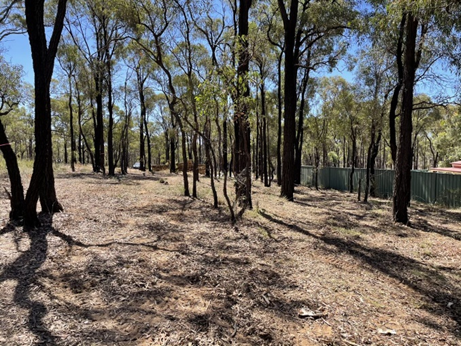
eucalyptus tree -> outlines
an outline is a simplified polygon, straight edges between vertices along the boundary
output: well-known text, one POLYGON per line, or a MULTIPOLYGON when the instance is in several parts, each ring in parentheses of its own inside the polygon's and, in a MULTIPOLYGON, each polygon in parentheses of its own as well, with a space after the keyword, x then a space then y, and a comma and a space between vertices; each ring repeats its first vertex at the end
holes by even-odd
POLYGON ((94 171, 105 173, 105 151, 104 128, 104 109, 107 109, 108 115, 107 134, 108 174, 112 176, 115 172, 113 131, 114 127, 114 96, 113 77, 116 54, 124 41, 124 23, 120 21, 117 11, 119 2, 115 0, 108 1, 96 0, 89 1, 74 1, 67 23, 67 29, 75 44, 79 48, 91 71, 93 78, 93 82, 87 86, 93 88, 92 95, 96 104, 94 123, 95 132, 94 139, 94 156, 95 162, 94 171), (105 96, 107 101, 106 107, 104 107, 105 96))
POLYGON ((249 13, 253 0, 240 0, 238 10, 238 22, 237 43, 236 43, 238 59, 237 74, 237 84, 236 93, 234 96, 234 130, 235 134, 234 143, 234 173, 237 179, 236 188, 236 195, 242 208, 239 214, 242 215, 246 208, 252 208, 251 191, 251 143, 250 134, 251 130, 249 120, 249 111, 248 100, 250 96, 250 86, 248 80, 249 65, 251 57, 248 47, 249 21, 249 13))
MULTIPOLYGON (((197 183, 199 180, 199 174, 198 167, 199 163, 198 142, 198 137, 200 133, 199 114, 196 100, 198 95, 198 84, 204 81, 207 72, 204 66, 206 64, 207 56, 206 48, 201 44, 192 42, 198 28, 194 25, 197 8, 192 4, 188 2, 182 3, 176 0, 177 6, 181 14, 178 19, 178 22, 181 34, 176 44, 176 48, 171 51, 179 67, 183 72, 185 79, 185 91, 181 101, 183 105, 184 117, 185 121, 190 125, 193 131, 191 142, 191 147, 193 162, 193 177, 192 196, 197 198, 197 183), (187 117, 190 112, 192 115, 192 121, 187 117)), ((211 125, 207 113, 207 118, 204 123, 204 137, 207 156, 207 160, 213 171, 218 167, 211 161, 210 146, 211 125)), ((213 174, 211 174, 211 181, 213 185, 213 174)))
MULTIPOLYGON (((284 56, 285 60, 284 91, 284 108, 283 155, 282 174, 281 195, 289 200, 293 200, 295 173, 295 157, 294 153, 296 141, 297 88, 298 84, 298 69, 304 65, 308 70, 313 69, 310 58, 315 48, 322 50, 325 46, 329 46, 328 39, 341 35, 345 29, 349 29, 349 24, 353 21, 355 13, 352 9, 350 3, 345 1, 335 1, 329 4, 323 1, 297 0, 291 0, 287 3, 282 0, 277 0, 284 29, 284 56)), ((333 62, 335 55, 326 60, 333 62)), ((326 52, 327 57, 332 53, 326 52)))
POLYGON ((58 52, 58 61, 61 68, 65 73, 68 81, 68 98, 69 120, 69 134, 71 146, 71 168, 72 172, 75 172, 76 153, 77 149, 75 138, 74 127, 74 119, 73 96, 73 77, 76 73, 77 67, 76 57, 78 53, 75 45, 67 44, 62 44, 58 52))
POLYGON ((104 126, 103 105, 103 86, 104 76, 103 67, 102 26, 96 15, 96 10, 91 2, 76 1, 72 3, 66 22, 66 29, 85 60, 91 74, 91 78, 86 86, 89 90, 91 108, 94 131, 94 154, 92 155, 94 159, 93 172, 105 172, 104 126), (96 107, 93 106, 96 102, 96 107))
POLYGON ((268 15, 271 10, 270 4, 258 2, 252 12, 254 18, 250 26, 251 34, 249 37, 250 48, 252 59, 252 63, 254 71, 257 75, 257 80, 256 84, 259 91, 259 99, 260 105, 255 106, 261 111, 256 111, 257 118, 256 121, 256 148, 257 158, 255 158, 257 176, 260 175, 265 186, 270 186, 269 171, 271 161, 269 147, 269 113, 267 93, 269 88, 268 86, 276 76, 274 67, 280 57, 268 39, 268 34, 271 34, 271 29, 272 23, 268 15))
POLYGON ((34 169, 26 196, 24 215, 24 223, 30 226, 39 225, 36 210, 39 197, 42 211, 51 213, 63 211, 62 205, 58 202, 55 189, 52 159, 51 120, 50 91, 50 83, 53 72, 55 59, 64 23, 67 0, 59 0, 57 4, 52 32, 48 43, 45 30, 44 11, 45 0, 25 0, 25 10, 27 29, 31 50, 34 74, 35 98, 35 138, 36 142, 35 151, 34 169))
POLYGON ((277 137, 276 170, 277 184, 280 186, 282 182, 282 157, 281 153, 282 143, 282 126, 283 104, 282 81, 283 77, 282 72, 283 56, 285 48, 283 37, 284 36, 283 29, 283 23, 276 19, 279 14, 279 5, 272 0, 269 4, 268 9, 264 12, 268 15, 266 17, 262 22, 266 27, 266 36, 277 56, 277 98, 278 108, 277 137))
MULTIPOLYGON (((145 171, 147 166, 148 170, 152 171, 152 163, 150 142, 148 130, 148 110, 146 96, 147 91, 149 87, 148 85, 149 79, 152 76, 153 68, 149 60, 144 53, 143 49, 138 44, 131 42, 124 48, 125 63, 134 73, 134 88, 137 92, 138 96, 139 110, 139 156, 140 170, 145 171), (148 142, 146 156, 146 138, 148 142)), ((128 92, 128 88, 125 86, 125 92, 128 92)))
POLYGON ((375 165, 376 161, 382 141, 385 123, 384 116, 388 109, 388 97, 393 88, 390 85, 389 76, 390 67, 392 64, 389 58, 389 55, 382 51, 381 47, 377 47, 376 43, 370 43, 359 55, 358 59, 357 80, 365 101, 365 111, 368 115, 368 120, 366 123, 369 129, 369 144, 367 152, 366 167, 365 193, 364 200, 367 203, 369 194, 374 198, 376 194, 375 177, 375 165))
MULTIPOLYGON (((181 132, 181 144, 183 164, 183 173, 184 195, 190 196, 189 186, 187 172, 187 153, 186 136, 184 123, 180 113, 180 98, 176 89, 174 78, 174 70, 167 52, 172 48, 167 45, 177 33, 174 23, 177 18, 177 7, 175 1, 163 0, 158 3, 154 4, 150 1, 146 0, 133 1, 125 3, 124 12, 125 18, 129 24, 132 32, 132 38, 144 51, 146 55, 158 68, 162 75, 158 75, 157 78, 167 100, 170 112, 173 119, 172 121, 177 123, 181 132)), ((172 144, 170 149, 172 157, 170 170, 175 171, 175 164, 174 160, 175 149, 174 142, 170 141, 172 144)))
MULTIPOLYGON (((234 89, 234 78, 235 74, 230 70, 235 64, 235 54, 232 49, 233 45, 233 35, 230 30, 232 26, 228 21, 226 1, 219 4, 210 0, 205 1, 197 2, 193 7, 197 9, 194 16, 191 16, 196 30, 196 37, 207 46, 211 60, 211 67, 206 76, 206 80, 210 81, 218 85, 219 88, 226 90, 228 94, 232 94, 234 89)), ((229 170, 228 157, 228 123, 229 103, 224 101, 225 97, 216 93, 213 98, 213 102, 216 107, 213 112, 215 115, 215 122, 218 133, 218 143, 219 167, 226 175, 229 170)))

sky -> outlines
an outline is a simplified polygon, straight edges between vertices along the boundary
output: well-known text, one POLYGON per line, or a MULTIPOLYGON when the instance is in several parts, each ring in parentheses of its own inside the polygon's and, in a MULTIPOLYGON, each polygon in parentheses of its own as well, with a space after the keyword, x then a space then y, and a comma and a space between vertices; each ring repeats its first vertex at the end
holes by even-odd
POLYGON ((6 60, 11 63, 17 65, 22 65, 24 70, 24 80, 28 83, 33 85, 34 75, 33 71, 31 54, 29 42, 27 34, 22 35, 16 34, 5 38, 1 44, 1 46, 4 50, 2 53, 6 60))

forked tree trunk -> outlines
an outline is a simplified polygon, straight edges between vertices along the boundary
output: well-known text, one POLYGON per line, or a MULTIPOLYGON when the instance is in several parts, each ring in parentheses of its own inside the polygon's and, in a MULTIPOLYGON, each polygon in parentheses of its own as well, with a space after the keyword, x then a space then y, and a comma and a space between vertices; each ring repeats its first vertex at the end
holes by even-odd
POLYGON ((25 225, 34 226, 39 224, 36 211, 37 202, 40 197, 42 211, 52 213, 64 210, 56 198, 52 160, 51 115, 50 90, 50 84, 54 66, 54 62, 63 26, 66 9, 66 0, 59 0, 53 31, 48 48, 45 32, 44 17, 44 0, 25 0, 25 6, 26 20, 32 56, 34 72, 35 100, 35 127, 36 153, 31 181, 26 195, 24 217, 25 225))

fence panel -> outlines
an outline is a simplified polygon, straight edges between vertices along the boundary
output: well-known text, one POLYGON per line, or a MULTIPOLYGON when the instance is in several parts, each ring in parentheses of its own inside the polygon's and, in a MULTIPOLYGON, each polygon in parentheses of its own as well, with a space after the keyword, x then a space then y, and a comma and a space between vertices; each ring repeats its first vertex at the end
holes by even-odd
POLYGON ((395 172, 392 170, 375 170, 375 178, 376 192, 376 196, 383 198, 390 198, 393 194, 393 184, 395 172))
POLYGON ((436 173, 438 177, 435 185, 436 193, 436 203, 452 208, 461 207, 461 175, 457 175, 445 174, 436 173))
POLYGON ((435 173, 419 171, 411 171, 411 199, 417 201, 430 204, 435 203, 435 181, 436 175, 435 173))
MULTIPOLYGON (((452 208, 457 208, 461 207, 461 175, 457 175, 422 171, 412 171, 411 194, 412 200, 431 204, 435 203, 452 208)), ((329 188, 341 191, 349 191, 349 180, 350 168, 344 168, 324 167, 319 169, 319 186, 327 189, 329 188)), ((383 198, 390 198, 393 193, 394 176, 395 172, 392 170, 375 170, 375 176, 376 196, 383 198)), ((303 166, 301 172, 301 183, 309 186, 313 186, 313 167, 303 166)), ((366 169, 356 169, 354 175, 354 191, 357 191, 360 178, 362 185, 362 192, 365 186, 366 169)))

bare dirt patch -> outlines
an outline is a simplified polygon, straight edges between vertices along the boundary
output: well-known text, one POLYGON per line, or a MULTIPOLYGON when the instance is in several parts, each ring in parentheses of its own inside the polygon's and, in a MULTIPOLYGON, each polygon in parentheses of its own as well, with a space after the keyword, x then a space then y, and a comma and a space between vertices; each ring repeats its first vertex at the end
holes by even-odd
MULTIPOLYGON (((159 172, 144 175, 138 172, 113 178, 83 172, 71 174, 60 174, 56 177, 57 191, 66 212, 52 216, 42 215, 44 226, 27 234, 22 228, 8 223, 8 199, 3 195, 0 201, 0 343, 4 345, 389 345, 461 345, 461 212, 417 204, 411 207, 412 226, 395 225, 391 222, 389 201, 373 199, 369 205, 357 202, 354 195, 332 191, 317 191, 303 187, 297 187, 295 202, 288 202, 278 197, 278 187, 265 188, 255 181, 253 207, 235 227, 229 223, 227 209, 213 209, 210 202, 209 179, 201 178, 198 200, 182 197, 182 176, 159 172)), ((4 177, 0 182, 0 190, 9 185, 4 177)))

